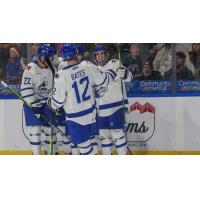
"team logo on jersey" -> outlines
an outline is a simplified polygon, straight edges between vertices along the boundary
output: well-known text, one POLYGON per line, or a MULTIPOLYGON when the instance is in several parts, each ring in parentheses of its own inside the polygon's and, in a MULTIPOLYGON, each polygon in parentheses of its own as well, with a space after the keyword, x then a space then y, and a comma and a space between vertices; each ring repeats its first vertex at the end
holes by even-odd
POLYGON ((47 96, 49 95, 51 91, 52 90, 48 89, 48 81, 43 81, 42 84, 37 87, 37 89, 35 89, 35 94, 39 96, 41 98, 49 97, 47 96))
POLYGON ((138 102, 136 102, 130 106, 130 111, 127 115, 126 120, 126 126, 127 136, 128 142, 145 142, 151 139, 155 131, 155 107, 149 103, 146 103, 143 105, 138 102))

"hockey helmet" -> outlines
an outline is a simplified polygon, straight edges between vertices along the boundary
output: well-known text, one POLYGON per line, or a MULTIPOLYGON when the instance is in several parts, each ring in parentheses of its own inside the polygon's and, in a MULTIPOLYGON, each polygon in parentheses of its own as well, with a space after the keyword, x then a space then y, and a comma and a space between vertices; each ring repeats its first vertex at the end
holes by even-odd
POLYGON ((64 60, 71 60, 76 58, 76 54, 77 54, 75 46, 72 44, 64 44, 62 48, 61 49, 61 56, 62 56, 64 60))
POLYGON ((108 49, 105 45, 99 44, 100 45, 96 45, 92 52, 93 54, 94 63, 98 65, 105 65, 103 64, 107 63, 109 55, 108 53, 108 49), (99 53, 102 52, 105 54, 105 60, 102 62, 101 63, 97 60, 96 55, 98 53, 99 53))

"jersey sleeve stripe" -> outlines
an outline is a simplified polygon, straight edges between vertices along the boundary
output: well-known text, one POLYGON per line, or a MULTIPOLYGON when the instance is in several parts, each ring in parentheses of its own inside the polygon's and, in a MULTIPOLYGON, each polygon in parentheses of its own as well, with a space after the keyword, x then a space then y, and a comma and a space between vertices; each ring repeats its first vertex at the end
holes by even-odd
POLYGON ((24 96, 21 97, 25 98, 29 97, 34 96, 34 93, 24 96))
POLYGON ((21 92, 27 90, 33 90, 33 87, 27 87, 29 88, 25 88, 21 89, 21 92))
POLYGON ((107 71, 107 72, 111 72, 114 76, 114 77, 118 75, 117 74, 114 70, 110 69, 108 70, 107 71))
POLYGON ((54 101, 58 104, 63 104, 65 102, 61 102, 57 101, 54 97, 52 97, 53 101, 54 101))
MULTIPOLYGON (((120 101, 108 104, 100 105, 99 108, 100 110, 107 109, 119 106, 123 105, 123 100, 121 101, 120 101)), ((128 100, 126 99, 125 101, 124 99, 124 104, 128 104, 128 100)))
POLYGON ((74 113, 65 113, 65 116, 69 118, 75 118, 79 117, 92 113, 96 107, 95 103, 91 108, 84 110, 80 112, 74 113))
POLYGON ((114 81, 114 77, 115 78, 113 74, 109 72, 106 72, 106 76, 108 73, 110 77, 111 76, 114 81))

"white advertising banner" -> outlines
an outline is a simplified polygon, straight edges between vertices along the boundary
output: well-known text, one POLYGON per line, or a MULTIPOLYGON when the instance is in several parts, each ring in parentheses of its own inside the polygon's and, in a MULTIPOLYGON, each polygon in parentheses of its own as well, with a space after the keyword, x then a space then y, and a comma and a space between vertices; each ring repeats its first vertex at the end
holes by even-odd
MULTIPOLYGON (((160 152, 171 151, 173 152, 180 151, 186 152, 191 151, 200 151, 200 125, 199 121, 200 109, 200 97, 157 97, 151 98, 144 97, 142 98, 129 98, 129 111, 126 115, 126 122, 127 137, 130 149, 134 151, 141 151, 145 152, 156 151, 160 152)), ((22 119, 22 104, 20 100, 0 100, 0 151, 30 151, 30 145, 23 132, 23 125, 25 126, 22 119)), ((28 135, 25 128, 25 134, 28 135)))

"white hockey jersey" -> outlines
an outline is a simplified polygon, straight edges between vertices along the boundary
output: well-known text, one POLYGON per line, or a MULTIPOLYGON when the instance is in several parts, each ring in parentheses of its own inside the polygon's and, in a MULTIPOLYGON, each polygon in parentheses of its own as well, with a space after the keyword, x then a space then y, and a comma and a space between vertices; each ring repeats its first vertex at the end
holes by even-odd
POLYGON ((86 65, 82 62, 74 65, 70 65, 64 68, 60 71, 56 75, 52 98, 52 108, 56 109, 63 106, 66 114, 66 121, 70 120, 83 125, 94 123, 96 120, 96 107, 95 100, 93 92, 94 91, 93 87, 101 85, 106 86, 115 78, 117 74, 111 70, 104 73, 98 69, 95 65, 86 65))
POLYGON ((31 103, 33 107, 40 107, 45 103, 46 103, 47 98, 50 96, 52 89, 53 76, 52 72, 50 68, 45 68, 41 69, 38 65, 37 62, 35 62, 27 65, 25 70, 24 70, 21 87, 21 94, 25 100, 29 103, 31 103))
MULTIPOLYGON (((126 79, 122 81, 123 87, 124 96, 123 98, 122 90, 121 79, 114 80, 114 81, 105 88, 103 88, 103 95, 99 97, 98 103, 99 105, 99 116, 107 116, 111 115, 123 106, 123 101, 124 99, 124 104, 128 104, 128 101, 125 87, 124 82, 128 82, 132 81, 132 75, 128 70, 127 72, 127 77, 126 79)), ((97 66, 103 71, 112 70, 116 72, 117 68, 121 67, 120 66, 120 64, 119 60, 113 59, 103 66, 97 66)))

